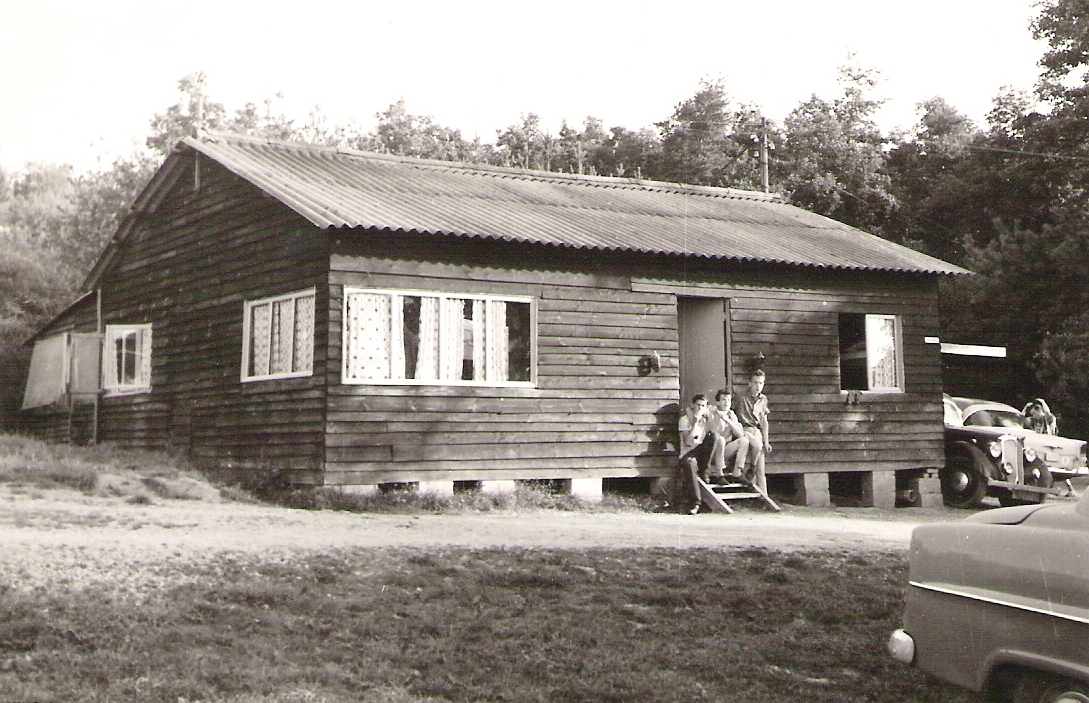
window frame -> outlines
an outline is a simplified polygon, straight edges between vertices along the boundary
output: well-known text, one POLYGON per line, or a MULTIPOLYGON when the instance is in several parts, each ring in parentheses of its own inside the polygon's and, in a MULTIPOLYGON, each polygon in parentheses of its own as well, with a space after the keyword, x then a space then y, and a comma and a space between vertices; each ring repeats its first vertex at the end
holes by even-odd
MULTIPOLYGON (((314 376, 314 351, 316 347, 316 328, 317 312, 316 288, 304 289, 244 302, 243 321, 242 357, 240 371, 240 382, 245 383, 314 376), (290 300, 292 304, 292 325, 294 329, 297 300, 310 297, 314 299, 314 314, 309 334, 311 349, 309 369, 294 371, 248 375, 252 359, 253 346, 252 319, 254 308, 265 305, 274 306, 278 303, 290 300)), ((294 336, 293 335, 291 353, 293 362, 296 353, 294 336)), ((272 325, 269 329, 270 355, 272 346, 272 325)))
POLYGON ((102 340, 101 371, 101 385, 105 396, 131 395, 151 392, 153 343, 152 326, 149 322, 144 324, 106 324, 102 340), (131 334, 136 334, 136 347, 134 351, 136 357, 135 382, 130 384, 119 381, 110 384, 111 370, 117 366, 116 342, 131 334))
POLYGON ((851 389, 843 387, 842 358, 842 348, 837 348, 840 392, 844 394, 854 393, 885 394, 906 392, 904 361, 904 348, 902 334, 902 319, 900 315, 881 313, 855 313, 848 311, 842 311, 837 316, 837 336, 842 340, 842 329, 843 315, 857 315, 862 317, 866 356, 865 363, 865 374, 867 388, 851 389), (893 320, 893 342, 895 354, 895 364, 896 386, 871 387, 870 368, 872 350, 869 335, 869 323, 870 319, 881 320, 893 320))
POLYGON ((498 294, 463 293, 414 289, 402 289, 344 286, 342 295, 341 354, 341 383, 345 385, 461 387, 510 388, 536 388, 538 380, 537 374, 538 360, 538 316, 537 299, 533 296, 498 294), (349 318, 348 302, 351 294, 370 294, 388 296, 417 297, 429 297, 441 299, 474 300, 528 304, 530 316, 529 325, 529 381, 499 381, 460 379, 444 379, 388 378, 384 379, 364 378, 351 378, 348 367, 351 336, 347 329, 349 318))

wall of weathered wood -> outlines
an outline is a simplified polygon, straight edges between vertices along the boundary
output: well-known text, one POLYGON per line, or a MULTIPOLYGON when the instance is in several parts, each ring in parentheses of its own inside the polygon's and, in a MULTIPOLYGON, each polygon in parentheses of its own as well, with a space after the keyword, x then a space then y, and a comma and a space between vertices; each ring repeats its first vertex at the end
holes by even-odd
MULTIPOLYGON (((940 354, 924 337, 938 335, 936 279, 929 277, 594 252, 472 239, 374 231, 320 231, 240 179, 204 160, 197 180, 190 164, 180 169, 170 191, 143 216, 101 281, 104 323, 153 323, 153 393, 102 398, 98 437, 126 446, 179 449, 201 464, 255 471, 285 470, 298 483, 361 484, 403 481, 670 475, 674 468, 679 386, 677 315, 678 295, 730 299, 733 376, 741 381, 748 356, 764 353, 775 450, 767 466, 770 473, 876 471, 939 466, 943 462, 940 354), (347 385, 340 383, 342 300, 344 286, 530 296, 538 303, 536 388, 347 385), (316 288, 316 345, 313 377, 240 383, 244 302, 311 287, 316 288), (839 390, 837 313, 893 313, 902 317, 907 392, 853 396, 839 390), (663 362, 660 371, 641 376, 638 359, 656 352, 663 362)), ((74 327, 94 329, 94 320, 83 315, 74 327)))
POLYGON ((341 239, 331 263, 328 436, 326 458, 329 483, 417 480, 458 480, 656 475, 668 470, 675 458, 666 440, 676 418, 677 372, 674 362, 656 374, 639 376, 638 359, 656 350, 670 360, 676 357, 676 306, 672 297, 631 291, 630 277, 612 271, 593 254, 544 253, 523 247, 357 232, 341 239), (538 386, 534 388, 345 385, 340 383, 342 289, 347 286, 484 294, 531 295, 537 300, 538 386))
MULTIPOLYGON (((240 383, 244 302, 315 286, 318 306, 327 306, 326 237, 268 197, 211 162, 203 160, 197 189, 190 161, 166 196, 131 235, 102 282, 104 323, 153 323, 152 393, 102 398, 99 438, 122 445, 174 449, 189 453, 197 463, 237 469, 288 470, 297 481, 319 482, 324 440, 324 345, 317 345, 314 377, 240 383)), ((326 319, 317 317, 315 338, 325 338, 326 319)))
POLYGON ((935 282, 932 277, 788 270, 774 267, 692 265, 678 260, 559 251, 537 252, 513 245, 362 232, 340 238, 331 262, 327 482, 338 484, 417 480, 669 475, 675 464, 674 430, 678 408, 677 295, 730 298, 735 378, 742 378, 747 357, 763 352, 774 416, 771 472, 877 471, 938 466, 943 462, 940 363, 937 346, 924 344, 924 336, 937 334, 935 282), (535 296, 538 306, 538 383, 535 389, 344 385, 340 383, 341 292, 344 286, 535 296), (884 313, 902 315, 907 392, 853 397, 839 390, 838 312, 884 313), (639 376, 638 358, 656 351, 663 360, 661 372, 639 376))
POLYGON ((762 271, 736 271, 724 276, 713 272, 688 270, 680 281, 658 275, 633 279, 633 291, 730 299, 734 384, 744 386, 747 360, 758 354, 764 354, 763 368, 768 375, 765 391, 770 401, 773 452, 768 462, 768 473, 881 471, 940 466, 944 463, 941 365, 939 345, 925 343, 925 336, 939 336, 936 281, 933 277, 809 270, 787 272, 773 269, 762 271), (904 392, 850 394, 840 390, 838 313, 894 314, 901 317, 905 383, 904 392))

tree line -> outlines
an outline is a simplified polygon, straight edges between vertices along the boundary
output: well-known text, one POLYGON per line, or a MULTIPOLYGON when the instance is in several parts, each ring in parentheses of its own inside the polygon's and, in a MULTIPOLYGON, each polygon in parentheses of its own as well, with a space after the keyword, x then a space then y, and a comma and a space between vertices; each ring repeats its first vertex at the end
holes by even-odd
POLYGON ((140 189, 177 142, 200 128, 409 156, 550 171, 635 178, 747 189, 762 188, 761 142, 767 144, 767 176, 772 188, 789 202, 973 270, 977 276, 948 278, 941 285, 942 340, 1008 347, 1013 380, 1010 403, 1042 394, 1063 417, 1066 433, 1089 437, 1089 410, 1079 400, 1089 395, 1089 54, 1089 19, 1080 0, 1045 0, 1029 29, 1047 44, 1034 92, 1005 89, 995 96, 985 124, 977 125, 940 96, 919 104, 919 120, 910 130, 886 134, 877 125, 879 74, 850 62, 839 69, 837 95, 803 99, 780 123, 765 116, 758 106, 735 100, 722 79, 706 78, 660 122, 644 127, 605 126, 601 119, 587 116, 580 124, 564 122, 553 135, 533 112, 497 133, 493 144, 469 138, 427 116, 412 114, 402 99, 376 115, 374 127, 331 123, 317 107, 301 123, 285 116, 277 96, 230 111, 206 92, 203 74, 181 78, 178 103, 151 117, 146 152, 120 158, 103 171, 76 173, 69 165, 31 164, 17 174, 0 171, 0 245, 9 254, 0 260, 0 412, 17 407, 27 355, 26 338, 69 303, 140 189))

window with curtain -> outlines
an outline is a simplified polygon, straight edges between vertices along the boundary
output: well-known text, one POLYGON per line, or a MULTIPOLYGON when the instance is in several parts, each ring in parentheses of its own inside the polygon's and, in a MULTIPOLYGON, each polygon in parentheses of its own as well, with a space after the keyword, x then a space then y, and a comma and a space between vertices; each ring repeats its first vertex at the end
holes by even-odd
POLYGON ((152 326, 148 324, 143 325, 107 325, 103 338, 102 371, 103 388, 107 394, 133 393, 150 391, 151 383, 152 326))
POLYGON ((840 368, 841 390, 886 391, 902 391, 904 387, 903 378, 902 349, 899 318, 893 315, 842 313, 839 317, 840 368))
POLYGON ((312 375, 314 346, 315 292, 311 289, 245 303, 242 372, 242 381, 252 381, 307 376, 312 375))
POLYGON ((344 383, 378 384, 483 385, 487 386, 532 385, 534 372, 533 304, 530 298, 504 297, 356 289, 346 288, 344 298, 344 349, 343 378, 344 383))

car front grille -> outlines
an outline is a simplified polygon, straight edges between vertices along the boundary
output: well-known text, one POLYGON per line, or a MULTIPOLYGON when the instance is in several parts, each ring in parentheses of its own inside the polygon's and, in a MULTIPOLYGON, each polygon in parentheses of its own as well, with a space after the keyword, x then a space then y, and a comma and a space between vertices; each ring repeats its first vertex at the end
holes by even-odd
POLYGON ((1000 460, 1006 480, 1017 483, 1023 483, 1023 466, 1024 462, 1022 446, 1015 436, 1004 435, 999 438, 1002 450, 1000 460))

